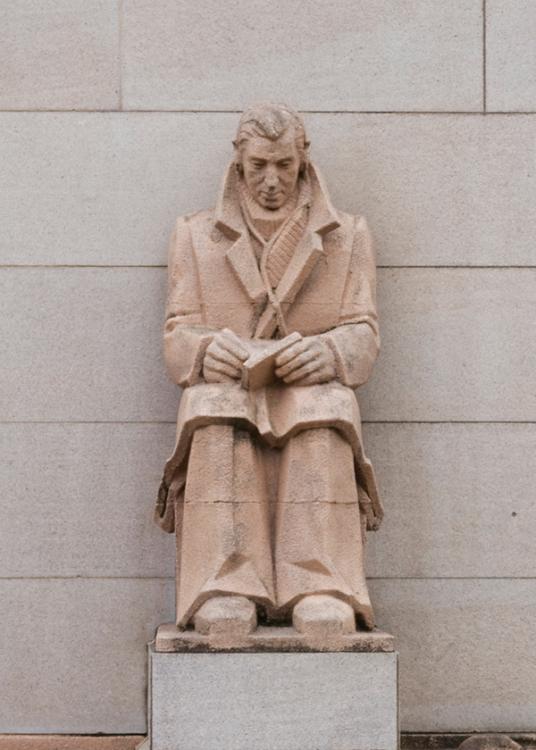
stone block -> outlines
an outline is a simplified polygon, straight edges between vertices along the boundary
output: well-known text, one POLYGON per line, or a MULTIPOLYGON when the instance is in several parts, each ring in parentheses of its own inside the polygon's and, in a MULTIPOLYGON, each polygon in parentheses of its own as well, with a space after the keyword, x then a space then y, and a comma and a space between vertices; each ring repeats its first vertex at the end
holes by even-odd
POLYGON ((175 434, 175 424, 41 424, 0 424, 0 453, 4 460, 0 477, 0 495, 3 499, 3 512, 0 527, 0 570, 2 576, 174 576, 175 546, 174 538, 162 532, 153 522, 153 507, 165 460, 171 452, 175 434))
POLYGON ((458 0, 454 14, 448 4, 416 0, 410 7, 395 0, 382 0, 379 6, 363 0, 304 5, 296 0, 277 0, 268 7, 258 0, 246 4, 219 4, 213 0, 203 0, 194 6, 186 0, 160 0, 157 13, 151 0, 132 0, 124 5, 123 28, 123 90, 126 109, 190 109, 239 110, 249 103, 253 91, 257 100, 284 100, 304 110, 402 110, 458 110, 481 109, 482 21, 480 6, 470 0, 458 0))
POLYGON ((161 348, 165 292, 165 272, 161 269, 88 269, 1 269, 0 273, 2 320, 0 327, 9 366, 0 411, 0 420, 73 421, 175 421, 179 391, 166 377, 161 348))
POLYGON ((534 111, 536 107, 536 47, 535 43, 536 31, 536 6, 532 0, 486 0, 486 69, 487 107, 488 111, 534 111))
POLYGON ((151 750, 182 748, 189 750, 300 750, 307 748, 330 750, 362 748, 382 750, 396 750, 398 746, 397 703, 397 666, 396 653, 224 653, 218 654, 158 653, 150 650, 150 702, 151 750))
POLYGON ((153 636, 157 623, 170 618, 173 613, 174 586, 172 580, 142 579, 73 579, 5 579, 0 581, 0 630, 4 647, 0 651, 0 670, 3 688, 0 698, 0 726, 5 733, 118 734, 143 734, 146 730, 146 644, 153 636))
MULTIPOLYGON (((5 190, 0 191, 0 212, 3 228, 0 243, 0 257, 3 264, 165 265, 168 241, 176 216, 214 205, 222 172, 229 158, 238 115, 221 113, 10 113, 0 113, 0 169, 5 190)), ((363 115, 322 113, 306 115, 313 156, 326 176, 335 205, 348 212, 366 214, 373 233, 379 265, 534 265, 534 237, 536 233, 536 209, 532 173, 527 167, 527 154, 531 153, 536 135, 536 118, 500 116, 485 118, 468 115, 363 115)))
POLYGON ((119 10, 117 0, 21 0, 3 3, 0 8, 0 109, 114 109, 119 107, 119 10))
POLYGON ((533 731, 536 706, 534 687, 534 621, 536 610, 536 580, 496 579, 451 579, 370 580, 370 592, 378 622, 395 636, 399 657, 401 729, 407 732, 454 732, 467 733, 492 731, 515 733, 533 731))
POLYGON ((530 421, 536 419, 536 391, 533 386, 533 374, 536 370, 536 337, 534 327, 534 291, 536 284, 536 269, 385 269, 379 273, 379 307, 382 330, 382 353, 370 382, 358 391, 363 419, 373 421, 530 421))
POLYGON ((4 229, 0 242, 0 257, 3 264, 126 265, 157 265, 166 263, 169 238, 177 216, 214 204, 221 176, 230 154, 235 116, 227 115, 92 113, 11 113, 0 113, 0 169, 5 190, 0 191, 0 208, 4 229))
POLYGON ((536 509, 534 501, 534 478, 536 474, 536 424, 396 424, 378 423, 364 425, 365 446, 376 470, 386 513, 380 532, 367 536, 367 573, 373 577, 531 577, 536 567, 536 553, 533 530, 536 526, 536 509))
POLYGON ((327 175, 335 205, 351 213, 362 213, 366 216, 375 240, 378 265, 412 266, 535 265, 534 236, 536 229, 536 201, 532 165, 536 130, 536 118, 529 116, 496 116, 487 118, 471 115, 315 115, 307 115, 312 153, 319 166, 327 175))

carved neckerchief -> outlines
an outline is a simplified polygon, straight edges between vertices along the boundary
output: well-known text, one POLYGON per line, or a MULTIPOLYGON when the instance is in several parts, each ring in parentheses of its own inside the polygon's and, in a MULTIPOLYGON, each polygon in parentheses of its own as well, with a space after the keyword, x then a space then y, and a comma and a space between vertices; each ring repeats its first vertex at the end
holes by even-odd
POLYGON ((253 198, 242 181, 240 185, 240 202, 243 215, 250 231, 261 245, 260 269, 272 290, 276 288, 279 283, 306 228, 312 196, 311 188, 308 180, 302 179, 299 191, 293 201, 277 211, 269 211, 258 204, 253 198))

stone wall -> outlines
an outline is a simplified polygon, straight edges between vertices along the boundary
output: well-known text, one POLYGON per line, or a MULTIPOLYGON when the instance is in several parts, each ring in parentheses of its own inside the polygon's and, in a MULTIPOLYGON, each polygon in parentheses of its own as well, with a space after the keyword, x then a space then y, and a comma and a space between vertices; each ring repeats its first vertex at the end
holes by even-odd
POLYGON ((152 505, 163 462, 172 446, 177 393, 164 374, 160 343, 167 240, 175 216, 213 203, 239 110, 253 99, 287 100, 306 112, 314 158, 323 169, 338 207, 367 215, 377 241, 383 351, 372 382, 360 393, 369 452, 376 465, 388 515, 382 531, 370 540, 368 569, 380 624, 397 636, 400 653, 401 726, 405 731, 536 730, 535 619, 536 319, 536 0, 289 0, 229 2, 210 0, 4 0, 0 5, 0 276, 1 419, 0 630, 0 732, 135 733, 145 731, 145 643, 173 611, 173 541, 152 525, 152 505))

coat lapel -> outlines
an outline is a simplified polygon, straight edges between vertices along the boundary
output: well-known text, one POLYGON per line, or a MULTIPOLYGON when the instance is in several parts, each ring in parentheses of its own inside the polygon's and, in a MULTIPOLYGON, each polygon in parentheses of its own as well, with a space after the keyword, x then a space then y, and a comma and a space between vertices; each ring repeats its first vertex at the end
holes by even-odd
POLYGON ((227 251, 226 256, 232 267, 238 279, 251 300, 254 304, 259 305, 264 302, 267 296, 267 291, 259 270, 257 261, 247 232, 243 232, 235 241, 227 251))
POLYGON ((264 303, 267 297, 267 291, 263 282, 253 248, 250 241, 249 234, 240 210, 238 199, 238 189, 235 165, 233 161, 227 169, 223 182, 215 213, 215 227, 234 242, 227 251, 226 256, 237 278, 252 302, 256 305, 264 303))

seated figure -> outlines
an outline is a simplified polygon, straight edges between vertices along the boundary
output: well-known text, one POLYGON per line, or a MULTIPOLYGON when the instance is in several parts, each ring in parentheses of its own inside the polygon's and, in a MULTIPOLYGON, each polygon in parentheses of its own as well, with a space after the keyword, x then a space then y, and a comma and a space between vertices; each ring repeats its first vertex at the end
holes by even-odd
POLYGON ((359 411, 354 389, 367 381, 380 347, 375 302, 375 264, 366 219, 335 210, 318 170, 308 159, 308 143, 301 116, 284 105, 261 104, 242 113, 234 145, 234 157, 225 175, 216 208, 179 218, 170 246, 168 299, 164 339, 166 363, 172 380, 184 389, 179 409, 176 447, 166 465, 155 516, 162 529, 177 535, 177 626, 210 633, 230 622, 239 632, 252 632, 259 616, 266 622, 291 622, 301 633, 347 632, 375 627, 364 572, 365 531, 377 528, 383 517, 372 466, 364 454, 359 411))

